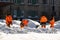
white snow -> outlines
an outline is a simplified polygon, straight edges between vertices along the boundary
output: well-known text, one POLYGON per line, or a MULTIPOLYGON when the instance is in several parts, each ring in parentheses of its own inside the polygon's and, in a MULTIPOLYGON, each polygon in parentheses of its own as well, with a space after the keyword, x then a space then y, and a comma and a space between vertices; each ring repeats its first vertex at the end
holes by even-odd
POLYGON ((5 20, 0 19, 0 40, 60 40, 60 21, 55 22, 55 28, 57 31, 53 33, 47 32, 46 34, 47 29, 51 29, 48 27, 51 25, 47 24, 49 25, 45 25, 47 26, 45 30, 44 28, 44 32, 43 29, 40 28, 40 29, 36 29, 36 27, 35 29, 36 25, 40 25, 41 24, 37 22, 32 20, 28 19, 29 20, 28 27, 25 27, 21 32, 20 27, 20 23, 22 23, 18 20, 13 20, 13 25, 12 23, 11 28, 8 28, 5 23, 5 20), (43 32, 38 31, 41 29, 43 31, 43 32))

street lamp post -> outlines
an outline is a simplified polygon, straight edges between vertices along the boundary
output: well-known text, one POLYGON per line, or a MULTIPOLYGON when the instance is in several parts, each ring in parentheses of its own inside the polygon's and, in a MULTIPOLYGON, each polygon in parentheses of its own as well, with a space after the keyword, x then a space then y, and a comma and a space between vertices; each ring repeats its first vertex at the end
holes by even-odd
POLYGON ((56 16, 55 7, 54 0, 53 1, 52 12, 52 16, 56 17, 55 18, 55 20, 58 20, 58 16, 56 16))
POLYGON ((53 17, 54 15, 54 11, 55 13, 54 9, 55 11, 54 6, 54 0, 53 1, 52 12, 53 17))
POLYGON ((53 3, 52 8, 52 15, 55 16, 56 16, 55 7, 54 0, 53 1, 52 5, 53 3))

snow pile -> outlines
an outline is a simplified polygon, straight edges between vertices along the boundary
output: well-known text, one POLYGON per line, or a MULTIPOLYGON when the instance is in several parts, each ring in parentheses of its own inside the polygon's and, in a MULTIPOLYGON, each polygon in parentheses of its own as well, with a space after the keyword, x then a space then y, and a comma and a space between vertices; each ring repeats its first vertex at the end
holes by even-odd
POLYGON ((49 34, 41 33, 43 34, 39 33, 29 32, 31 33, 25 34, 9 34, 0 36, 0 40, 60 40, 60 35, 58 34, 49 34))
POLYGON ((32 20, 28 19, 29 20, 28 27, 35 28, 36 28, 36 25, 40 25, 41 24, 37 22, 32 20))
POLYGON ((8 28, 5 23, 5 20, 0 20, 0 40, 60 40, 60 21, 58 21, 54 24, 57 24, 55 25, 55 29, 56 29, 58 30, 53 33, 47 32, 49 33, 45 32, 48 31, 49 25, 45 25, 47 26, 47 29, 41 29, 42 28, 38 29, 34 28, 37 26, 35 25, 39 25, 41 24, 37 22, 32 20, 28 19, 29 20, 28 27, 25 27, 21 32, 20 27, 20 25, 21 21, 17 20, 13 20, 13 25, 12 23, 11 28, 8 28), (43 32, 40 31, 42 30, 43 32))

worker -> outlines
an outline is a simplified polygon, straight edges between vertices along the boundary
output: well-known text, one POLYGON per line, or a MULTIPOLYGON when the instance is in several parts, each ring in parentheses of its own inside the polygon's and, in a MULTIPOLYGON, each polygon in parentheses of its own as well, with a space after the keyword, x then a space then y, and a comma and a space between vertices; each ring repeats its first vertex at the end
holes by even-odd
POLYGON ((46 28, 47 17, 43 15, 40 19, 41 26, 42 28, 46 28))
POLYGON ((25 26, 29 25, 28 24, 28 20, 27 19, 23 19, 20 24, 21 31, 25 26))
POLYGON ((9 28, 12 23, 12 17, 9 13, 6 17, 6 23, 9 28))
POLYGON ((55 20, 53 16, 50 21, 50 28, 54 28, 54 26, 55 20))

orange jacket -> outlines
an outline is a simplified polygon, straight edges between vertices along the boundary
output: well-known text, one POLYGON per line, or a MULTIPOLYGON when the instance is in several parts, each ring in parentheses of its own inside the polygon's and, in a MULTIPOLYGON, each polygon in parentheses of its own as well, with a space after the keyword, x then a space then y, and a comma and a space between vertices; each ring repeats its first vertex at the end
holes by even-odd
POLYGON ((6 24, 9 24, 9 22, 12 22, 12 16, 10 15, 8 16, 6 16, 6 24))
POLYGON ((26 25, 28 24, 28 20, 24 19, 22 21, 23 25, 27 26, 26 25))
POLYGON ((47 22, 47 18, 44 16, 42 16, 40 20, 40 22, 47 22))
POLYGON ((50 22, 50 24, 53 28, 54 26, 55 20, 53 16, 53 18, 50 22))

